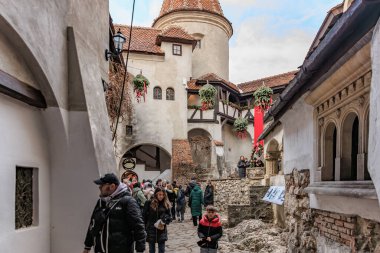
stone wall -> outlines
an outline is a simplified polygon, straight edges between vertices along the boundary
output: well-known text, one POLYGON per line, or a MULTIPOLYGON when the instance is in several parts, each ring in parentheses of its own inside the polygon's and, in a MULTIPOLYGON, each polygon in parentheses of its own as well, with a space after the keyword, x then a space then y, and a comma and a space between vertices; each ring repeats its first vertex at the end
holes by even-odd
POLYGON ((185 185, 192 177, 196 177, 196 172, 191 153, 191 150, 189 142, 186 138, 185 140, 172 140, 172 166, 173 180, 176 180, 178 184, 185 185))
POLYGON ((219 212, 227 212, 229 205, 250 205, 251 202, 250 197, 250 192, 251 186, 256 186, 261 185, 259 181, 247 179, 223 179, 221 180, 212 180, 215 187, 215 198, 214 196, 215 206, 218 208, 219 212))
POLYGON ((289 233, 288 242, 288 253, 309 252, 316 252, 316 240, 313 234, 313 224, 312 213, 310 207, 308 194, 304 190, 310 183, 310 170, 300 170, 294 169, 291 174, 285 175, 286 191, 284 209, 285 207, 286 227, 289 233))
MULTIPOLYGON (((347 249, 353 252, 380 252, 380 224, 354 215, 346 215, 324 211, 318 210, 313 210, 314 218, 314 225, 317 229, 319 236, 323 236, 330 246, 331 245, 336 242, 335 248, 340 248, 342 252, 347 249)), ((318 248, 320 246, 318 242, 318 248)))

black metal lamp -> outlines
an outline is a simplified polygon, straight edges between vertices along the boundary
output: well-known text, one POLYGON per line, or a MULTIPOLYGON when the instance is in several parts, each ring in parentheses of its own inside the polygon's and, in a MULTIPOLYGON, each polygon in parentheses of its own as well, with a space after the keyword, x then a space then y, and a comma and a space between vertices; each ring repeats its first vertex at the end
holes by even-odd
POLYGON ((113 37, 113 39, 115 47, 115 53, 112 52, 107 49, 105 51, 105 55, 106 61, 108 61, 110 57, 116 57, 122 52, 124 43, 126 42, 126 37, 121 33, 120 28, 117 33, 113 37))

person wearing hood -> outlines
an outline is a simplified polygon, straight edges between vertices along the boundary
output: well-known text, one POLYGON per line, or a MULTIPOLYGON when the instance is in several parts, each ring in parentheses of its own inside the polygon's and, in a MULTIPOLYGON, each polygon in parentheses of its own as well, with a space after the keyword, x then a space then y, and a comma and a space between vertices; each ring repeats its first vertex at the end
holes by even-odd
POLYGON ((83 253, 89 253, 92 247, 94 247, 94 252, 99 253, 134 253, 133 245, 135 244, 135 248, 136 252, 141 253, 145 251, 145 244, 146 236, 144 224, 139 206, 128 190, 128 186, 120 182, 116 175, 110 173, 93 182, 99 186, 100 194, 100 198, 97 202, 92 214, 90 223, 85 240, 85 248, 83 253))
POLYGON ((209 205, 206 209, 207 213, 203 217, 199 223, 198 230, 198 236, 201 240, 197 242, 201 248, 200 253, 216 253, 218 248, 218 241, 223 235, 222 225, 220 220, 220 216, 216 213, 217 209, 213 206, 209 205))
POLYGON ((148 201, 147 200, 141 188, 141 186, 140 182, 138 182, 134 184, 133 189, 133 195, 132 195, 135 199, 139 205, 141 210, 142 211, 146 201, 148 201))
POLYGON ((190 194, 189 203, 189 207, 191 208, 191 212, 194 226, 197 226, 197 219, 201 220, 202 212, 203 197, 203 193, 200 187, 196 184, 192 190, 190 194))

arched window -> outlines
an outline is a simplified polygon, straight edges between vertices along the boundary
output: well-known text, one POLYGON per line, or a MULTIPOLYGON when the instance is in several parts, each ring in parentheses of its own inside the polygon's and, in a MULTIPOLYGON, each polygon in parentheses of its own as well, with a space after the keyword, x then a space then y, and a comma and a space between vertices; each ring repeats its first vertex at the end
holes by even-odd
POLYGON ((162 100, 162 89, 159 87, 154 87, 153 92, 153 98, 158 100, 162 100))
POLYGON ((175 92, 173 88, 168 88, 166 91, 166 100, 175 100, 175 92))
POLYGON ((342 181, 347 180, 345 181, 350 181, 357 180, 357 159, 359 143, 359 122, 358 117, 356 113, 351 112, 347 116, 344 121, 342 132, 342 163, 340 174, 342 181))
POLYGON ((325 132, 324 139, 324 167, 322 171, 322 180, 325 181, 333 181, 335 178, 335 160, 336 156, 337 140, 337 131, 336 127, 334 123, 330 123, 327 127, 325 132))

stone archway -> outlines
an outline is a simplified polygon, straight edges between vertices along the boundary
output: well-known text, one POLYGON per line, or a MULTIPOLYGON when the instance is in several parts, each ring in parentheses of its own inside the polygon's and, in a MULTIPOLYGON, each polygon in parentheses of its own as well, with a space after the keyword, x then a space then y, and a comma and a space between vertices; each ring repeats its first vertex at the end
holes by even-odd
POLYGON ((132 146, 125 152, 120 162, 119 167, 122 175, 126 168, 123 168, 123 161, 126 159, 135 159, 136 166, 133 170, 138 176, 141 179, 153 179, 157 177, 165 171, 171 168, 171 157, 170 153, 160 146, 155 144, 144 143, 132 146))
POLYGON ((280 169, 280 165, 281 153, 279 144, 276 139, 272 139, 269 143, 267 147, 265 158, 266 164, 265 163, 266 171, 266 177, 268 177, 279 174, 280 169))
POLYGON ((201 129, 193 129, 188 132, 188 139, 190 144, 192 157, 193 158, 193 162, 198 165, 202 168, 210 168, 211 166, 212 148, 212 138, 210 134, 205 130, 201 129))

